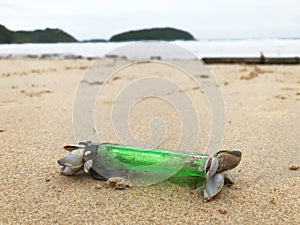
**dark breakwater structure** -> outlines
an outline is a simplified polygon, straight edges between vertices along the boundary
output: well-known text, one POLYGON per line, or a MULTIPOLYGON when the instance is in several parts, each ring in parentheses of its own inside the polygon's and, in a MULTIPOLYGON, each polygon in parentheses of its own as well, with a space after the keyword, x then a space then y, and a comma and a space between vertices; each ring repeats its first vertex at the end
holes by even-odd
POLYGON ((300 64, 300 58, 298 57, 264 57, 263 59, 260 57, 203 57, 202 60, 207 64, 300 64))

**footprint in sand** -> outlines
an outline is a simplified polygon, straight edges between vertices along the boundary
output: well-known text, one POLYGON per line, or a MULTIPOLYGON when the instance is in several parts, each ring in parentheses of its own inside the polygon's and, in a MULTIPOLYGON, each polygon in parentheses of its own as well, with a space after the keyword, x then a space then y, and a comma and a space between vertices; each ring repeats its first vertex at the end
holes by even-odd
POLYGON ((286 99, 286 97, 281 95, 277 95, 275 96, 274 97, 274 98, 284 100, 286 99))
MULTIPOLYGON (((259 76, 258 75, 266 73, 270 73, 274 71, 270 70, 267 70, 259 68, 261 67, 254 66, 253 68, 253 72, 252 70, 249 74, 241 76, 240 79, 243 80, 250 80, 255 78, 259 76)), ((243 69, 239 71, 241 72, 248 71, 245 69, 244 71, 243 69)))
POLYGON ((27 92, 23 90, 21 90, 21 93, 23 93, 28 96, 31 97, 40 97, 45 94, 49 94, 53 92, 49 90, 44 90, 36 92, 27 92))

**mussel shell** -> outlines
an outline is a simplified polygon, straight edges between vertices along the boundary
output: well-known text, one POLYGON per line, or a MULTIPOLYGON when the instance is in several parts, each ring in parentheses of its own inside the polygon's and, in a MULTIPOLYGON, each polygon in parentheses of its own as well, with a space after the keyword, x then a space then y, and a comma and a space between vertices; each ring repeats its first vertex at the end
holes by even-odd
POLYGON ((221 151, 217 153, 216 153, 215 157, 218 159, 219 165, 217 171, 217 173, 221 173, 221 172, 229 170, 235 168, 240 163, 242 154, 240 151, 221 151))
POLYGON ((85 172, 88 173, 90 170, 93 164, 93 162, 91 159, 89 160, 84 163, 84 167, 83 167, 85 172))
POLYGON ((215 174, 212 178, 208 179, 208 180, 205 187, 204 192, 204 201, 207 202, 213 199, 214 198, 221 192, 224 185, 224 175, 219 173, 217 174, 215 174))
POLYGON ((206 180, 207 180, 214 176, 219 166, 219 162, 217 158, 213 157, 211 158, 209 158, 209 161, 208 159, 205 166, 206 170, 206 180))

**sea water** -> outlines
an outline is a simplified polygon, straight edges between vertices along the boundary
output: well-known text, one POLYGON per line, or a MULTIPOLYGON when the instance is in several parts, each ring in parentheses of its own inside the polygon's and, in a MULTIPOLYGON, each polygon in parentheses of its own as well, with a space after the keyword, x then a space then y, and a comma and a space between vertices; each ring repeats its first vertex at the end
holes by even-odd
MULTIPOLYGON (((174 41, 170 43, 180 46, 188 50, 198 58, 207 57, 258 57, 262 54, 267 57, 300 57, 300 39, 226 39, 222 40, 209 40, 187 41, 174 41)), ((43 44, 0 44, 0 57, 23 57, 34 56, 39 57, 43 55, 50 55, 63 58, 69 56, 96 57, 103 57, 109 54, 117 48, 125 45, 132 44, 132 42, 101 42, 99 43, 65 43, 43 44)), ((181 58, 181 56, 176 54, 175 58, 181 58)))

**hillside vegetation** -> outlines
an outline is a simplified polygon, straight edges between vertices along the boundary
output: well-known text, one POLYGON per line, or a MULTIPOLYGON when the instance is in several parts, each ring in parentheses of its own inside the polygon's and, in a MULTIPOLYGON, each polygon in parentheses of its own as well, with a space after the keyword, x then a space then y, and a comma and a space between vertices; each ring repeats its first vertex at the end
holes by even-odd
POLYGON ((67 33, 62 30, 58 29, 54 29, 46 28, 45 30, 23 31, 12 31, 8 29, 4 26, 0 24, 0 42, 1 44, 22 43, 47 43, 68 42, 77 42, 77 40, 73 37, 67 33))
POLYGON ((112 36, 109 41, 115 42, 126 41, 133 41, 152 40, 161 40, 165 41, 184 40, 195 40, 193 36, 189 33, 185 31, 177 29, 171 28, 153 28, 151 29, 147 29, 137 30, 125 32, 112 36))
MULTIPOLYGON (((47 28, 43 30, 40 29, 32 31, 13 31, 8 29, 4 26, 0 24, 0 44, 25 43, 48 43, 71 42, 78 42, 74 37, 60 29, 55 29, 47 28)), ((185 31, 173 28, 166 27, 168 28, 157 28, 137 30, 125 32, 113 36, 108 40, 112 42, 131 41, 139 41, 148 40, 159 41, 190 40, 195 40, 193 36, 189 33, 185 31)), ((103 39, 92 39, 90 40, 85 40, 80 42, 107 42, 103 39)))

